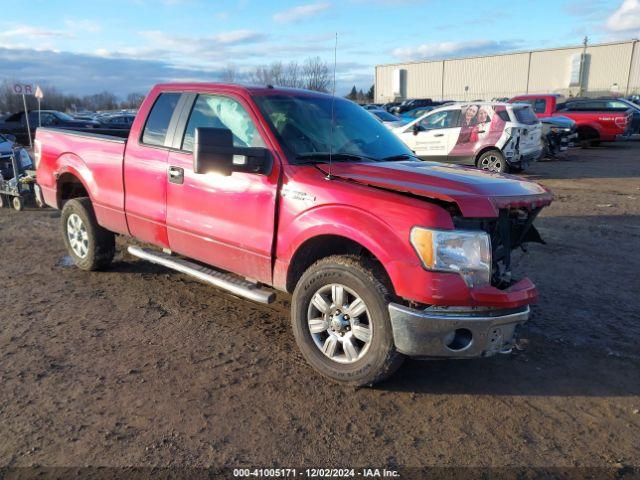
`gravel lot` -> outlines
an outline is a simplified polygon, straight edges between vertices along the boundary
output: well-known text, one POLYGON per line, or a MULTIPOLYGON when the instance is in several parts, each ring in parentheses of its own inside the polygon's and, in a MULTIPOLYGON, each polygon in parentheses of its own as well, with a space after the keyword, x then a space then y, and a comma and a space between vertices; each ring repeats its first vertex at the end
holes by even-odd
POLYGON ((0 301, 0 466, 239 466, 382 467, 386 466, 601 467, 637 475, 640 458, 640 141, 593 149, 571 151, 566 160, 534 164, 526 176, 551 187, 557 200, 541 214, 537 224, 548 245, 532 245, 528 254, 518 255, 517 269, 527 273, 540 288, 540 299, 524 332, 521 349, 511 355, 472 361, 408 361, 391 380, 373 389, 349 389, 324 381, 305 364, 295 345, 288 320, 288 298, 282 296, 275 305, 261 307, 124 254, 124 240, 113 267, 107 272, 89 273, 70 267, 60 238, 58 213, 52 210, 0 211, 0 243, 2 247, 0 301))

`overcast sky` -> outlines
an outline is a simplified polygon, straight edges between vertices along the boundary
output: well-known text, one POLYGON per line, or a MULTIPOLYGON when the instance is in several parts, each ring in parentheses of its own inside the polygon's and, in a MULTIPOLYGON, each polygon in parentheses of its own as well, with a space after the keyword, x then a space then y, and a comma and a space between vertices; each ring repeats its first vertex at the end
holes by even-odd
POLYGON ((375 64, 413 60, 451 57, 580 44, 585 34, 594 42, 640 37, 640 0, 579 1, 569 0, 506 1, 502 0, 340 0, 313 1, 205 0, 23 0, 5 5, 0 22, 0 77, 36 83, 46 82, 68 93, 85 94, 108 90, 122 96, 132 92, 146 92, 152 84, 163 81, 218 80, 222 69, 232 64, 241 72, 275 60, 290 61, 318 55, 332 64, 335 33, 339 34, 337 73, 339 94, 345 94, 353 84, 366 91, 372 85, 375 64))

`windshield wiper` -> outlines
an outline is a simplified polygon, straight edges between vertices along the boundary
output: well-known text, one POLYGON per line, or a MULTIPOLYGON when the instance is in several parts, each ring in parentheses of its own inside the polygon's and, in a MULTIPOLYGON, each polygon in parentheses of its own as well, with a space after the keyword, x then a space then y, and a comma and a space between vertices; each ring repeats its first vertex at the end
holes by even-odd
POLYGON ((330 158, 333 161, 361 161, 365 160, 377 161, 376 159, 362 155, 346 153, 336 153, 330 154, 327 152, 308 152, 296 155, 295 159, 304 161, 296 163, 305 163, 328 162, 330 158))
POLYGON ((395 161, 404 160, 415 159, 420 160, 420 158, 415 155, 409 154, 400 154, 398 155, 394 155, 382 158, 380 161, 395 161))

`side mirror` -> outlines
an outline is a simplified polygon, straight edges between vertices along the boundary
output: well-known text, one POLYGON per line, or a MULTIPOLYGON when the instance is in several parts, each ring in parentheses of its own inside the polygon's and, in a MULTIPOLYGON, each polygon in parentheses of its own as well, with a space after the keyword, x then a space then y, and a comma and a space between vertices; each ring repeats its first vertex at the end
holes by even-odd
POLYGON ((412 130, 413 128, 413 134, 416 135, 420 132, 424 130, 424 128, 417 123, 415 125, 414 123, 412 130))
POLYGON ((212 172, 227 176, 236 171, 249 173, 268 174, 271 169, 271 159, 268 149, 257 147, 237 147, 233 145, 233 135, 231 130, 223 128, 204 128, 200 127, 195 129, 195 133, 193 157, 193 165, 194 173, 201 174, 212 172))

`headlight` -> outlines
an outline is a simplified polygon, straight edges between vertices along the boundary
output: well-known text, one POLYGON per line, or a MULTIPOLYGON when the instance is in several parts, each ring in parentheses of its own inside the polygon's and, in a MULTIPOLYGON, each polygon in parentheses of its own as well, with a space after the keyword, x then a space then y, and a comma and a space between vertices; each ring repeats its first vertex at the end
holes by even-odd
POLYGON ((411 232, 410 241, 422 262, 424 267, 428 270, 459 273, 470 287, 490 284, 491 274, 491 245, 489 235, 484 232, 476 231, 451 230, 447 231, 429 229, 421 227, 414 227, 411 232))

